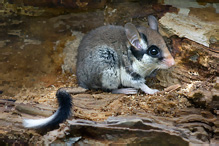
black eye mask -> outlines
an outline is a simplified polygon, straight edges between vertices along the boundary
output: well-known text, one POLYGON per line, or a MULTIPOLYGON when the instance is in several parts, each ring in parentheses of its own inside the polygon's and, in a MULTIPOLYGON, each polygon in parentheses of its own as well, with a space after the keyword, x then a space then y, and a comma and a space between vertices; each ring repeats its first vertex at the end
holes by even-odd
MULTIPOLYGON (((136 48, 133 46, 130 47, 130 51, 131 50, 133 55, 139 60, 141 60, 143 56, 143 55, 147 53, 146 50, 148 48, 141 48, 141 46, 139 40, 137 40, 134 42, 136 47, 137 46, 139 47, 137 48, 136 48)), ((147 43, 147 39, 145 35, 143 33, 139 33, 140 36, 142 40, 145 40, 143 41, 147 43)))
MULTIPOLYGON (((135 46, 139 46, 140 47, 136 49, 134 46, 130 46, 132 47, 130 48, 132 52, 133 55, 139 60, 141 60, 144 55, 145 54, 146 54, 154 58, 158 58, 158 60, 162 60, 163 59, 162 54, 161 48, 160 50, 157 46, 153 45, 149 46, 151 47, 145 48, 141 48, 141 46, 136 44, 141 42, 138 41, 137 43, 137 41, 133 43, 135 43, 135 46)), ((140 33, 140 35, 141 39, 143 39, 147 44, 147 37, 142 33, 140 33)))
POLYGON ((138 50, 134 47, 132 45, 130 49, 132 53, 139 61, 142 59, 142 58, 145 53, 146 55, 146 50, 140 49, 142 50, 138 50))

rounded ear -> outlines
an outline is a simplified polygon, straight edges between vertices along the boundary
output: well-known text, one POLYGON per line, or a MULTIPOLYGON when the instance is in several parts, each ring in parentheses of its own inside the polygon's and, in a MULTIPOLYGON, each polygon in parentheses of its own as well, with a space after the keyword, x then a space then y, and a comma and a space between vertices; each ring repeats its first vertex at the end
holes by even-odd
POLYGON ((125 24, 125 30, 126 36, 128 40, 132 45, 133 46, 137 49, 140 48, 138 46, 138 42, 140 42, 140 36, 138 31, 136 27, 132 23, 129 23, 125 24))
POLYGON ((156 18, 152 15, 149 15, 148 18, 148 22, 151 29, 158 31, 158 22, 156 18))

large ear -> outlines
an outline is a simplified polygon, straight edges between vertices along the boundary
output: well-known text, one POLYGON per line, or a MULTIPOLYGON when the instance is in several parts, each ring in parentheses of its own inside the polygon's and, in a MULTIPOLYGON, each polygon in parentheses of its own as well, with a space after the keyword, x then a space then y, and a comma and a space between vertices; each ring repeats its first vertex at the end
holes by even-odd
POLYGON ((141 41, 139 33, 136 27, 131 23, 127 23, 126 25, 125 23, 125 30, 126 36, 128 40, 131 44, 133 46, 138 50, 140 50, 142 48, 140 44, 140 39, 141 41))
POLYGON ((156 18, 152 15, 149 15, 148 18, 148 22, 151 29, 158 31, 158 22, 156 18))

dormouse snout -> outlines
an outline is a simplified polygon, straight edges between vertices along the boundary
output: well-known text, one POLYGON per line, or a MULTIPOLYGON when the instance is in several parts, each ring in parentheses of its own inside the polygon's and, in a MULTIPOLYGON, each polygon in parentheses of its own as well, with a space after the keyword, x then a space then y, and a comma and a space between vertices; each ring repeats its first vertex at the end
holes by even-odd
POLYGON ((168 68, 176 64, 175 63, 173 56, 172 58, 172 56, 168 56, 170 57, 164 59, 164 62, 165 64, 168 68))

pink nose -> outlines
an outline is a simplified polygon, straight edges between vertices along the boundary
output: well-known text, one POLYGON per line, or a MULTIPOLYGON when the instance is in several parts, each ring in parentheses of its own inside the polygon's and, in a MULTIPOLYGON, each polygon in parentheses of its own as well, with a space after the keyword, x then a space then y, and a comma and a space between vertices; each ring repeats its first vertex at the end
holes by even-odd
POLYGON ((175 62, 172 56, 168 58, 165 60, 166 65, 169 67, 173 66, 175 63, 175 62))

